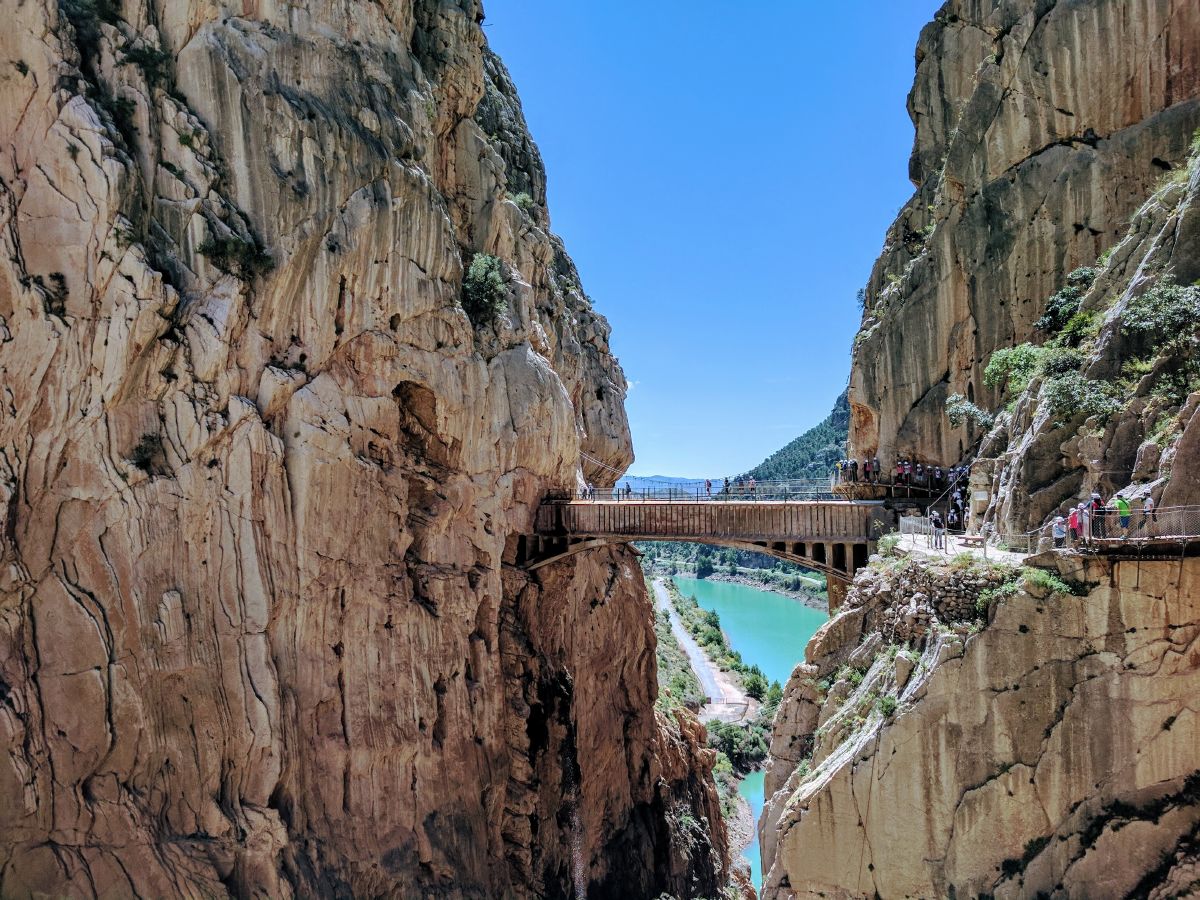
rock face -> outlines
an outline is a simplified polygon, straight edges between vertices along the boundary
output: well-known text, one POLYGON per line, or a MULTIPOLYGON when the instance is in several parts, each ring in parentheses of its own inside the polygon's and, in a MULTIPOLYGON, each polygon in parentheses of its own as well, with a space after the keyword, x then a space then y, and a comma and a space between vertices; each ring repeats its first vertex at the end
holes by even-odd
POLYGON ((850 391, 852 456, 878 454, 886 465, 903 455, 949 463, 962 457, 983 433, 977 428, 949 424, 945 399, 954 393, 992 409, 1000 395, 982 382, 983 370, 993 351, 1029 340, 1050 296, 1063 286, 1067 273, 1092 261, 1119 241, 1130 218, 1162 176, 1185 160, 1193 131, 1200 123, 1200 6, 1190 0, 1008 0, 999 3, 950 0, 921 34, 916 53, 917 71, 908 106, 917 131, 909 172, 918 190, 891 227, 867 287, 863 323, 855 344, 850 391))
MULTIPOLYGON (((1184 897, 1194 890, 1200 855, 1200 724, 1194 711, 1200 673, 1200 564, 1191 559, 1172 562, 1062 562, 1058 575, 1085 586, 1083 597, 1054 592, 1049 578, 1025 578, 991 602, 987 623, 954 621, 952 608, 927 604, 933 626, 918 635, 895 628, 907 609, 919 606, 924 566, 861 572, 844 609, 809 645, 809 666, 796 668, 780 713, 799 696, 808 710, 814 688, 822 693, 819 716, 807 725, 811 755, 770 798, 761 824, 768 897, 958 896, 1031 897, 1184 897)), ((960 578, 966 593, 982 594, 1005 573, 985 568, 960 578)))
MULTIPOLYGON (((987 492, 990 499, 985 515, 1000 532, 1035 530, 1055 514, 1068 514, 1070 506, 1098 492, 1106 499, 1118 490, 1135 502, 1150 495, 1164 508, 1200 504, 1200 481, 1194 477, 1200 460, 1200 419, 1194 414, 1200 403, 1200 372, 1196 364, 1196 340, 1183 329, 1154 328, 1149 337, 1129 327, 1135 316, 1165 290, 1176 291, 1175 302, 1200 307, 1200 294, 1192 284, 1200 277, 1200 143, 1186 165, 1165 179, 1133 216, 1128 232, 1094 270, 1094 279, 1079 300, 1082 316, 1089 317, 1095 336, 1080 343, 1067 372, 1039 371, 982 441, 972 478, 974 487, 987 492), (1073 387, 1068 408, 1055 401, 1064 386, 1073 387), (1099 405, 1088 409, 1089 398, 1099 405)), ((1041 348, 1047 359, 1059 350, 1041 348)))
POLYGON ((485 46, 475 0, 399 0, 385 3, 29 0, 8 8, 0 46, 0 499, 0 895, 539 896, 715 893, 725 876, 724 837, 701 730, 655 718, 652 611, 634 557, 618 549, 579 556, 530 576, 507 566, 541 496, 587 479, 604 485, 633 459, 623 406, 625 381, 572 263, 548 228, 543 170, 506 71, 485 46), (475 255, 498 258, 502 290, 468 317, 460 300, 475 255))

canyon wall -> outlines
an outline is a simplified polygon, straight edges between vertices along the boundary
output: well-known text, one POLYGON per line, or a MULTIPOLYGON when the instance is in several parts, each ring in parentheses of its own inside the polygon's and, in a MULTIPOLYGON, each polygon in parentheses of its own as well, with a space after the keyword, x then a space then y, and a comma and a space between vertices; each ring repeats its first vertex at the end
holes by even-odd
MULTIPOLYGON (((1168 0, 1099 0, 979 3, 950 1, 921 35, 910 108, 918 132, 910 168, 918 192, 900 213, 872 274, 852 369, 850 442, 854 453, 950 462, 969 457, 976 514, 999 532, 1019 538, 1096 493, 1155 500, 1164 514, 1150 529, 1194 534, 1200 520, 1167 508, 1200 503, 1200 286, 1200 5, 1168 0), (954 395, 974 407, 956 422, 946 404, 954 395)), ((840 611, 811 642, 780 703, 766 781, 767 807, 760 823, 767 897, 1183 897, 1200 890, 1200 738, 1193 697, 1200 680, 1200 565, 1177 544, 1167 558, 1115 561, 1050 552, 1019 571, 994 563, 877 557, 857 579, 840 611)))
POLYGON ((949 0, 919 37, 909 109, 917 132, 909 169, 917 191, 892 224, 868 284, 862 325, 854 345, 851 381, 851 456, 878 454, 886 464, 903 455, 949 464, 967 454, 985 430, 969 422, 955 427, 946 418, 946 398, 957 393, 991 410, 999 403, 1000 393, 983 383, 982 373, 993 351, 1029 340, 1050 296, 1064 286, 1067 273, 1094 260, 1123 237, 1130 218, 1161 178, 1185 161, 1193 132, 1200 124, 1200 6, 1190 0, 1002 0, 949 0))
POLYGON ((772 748, 768 804, 761 824, 767 897, 1191 897, 1200 882, 1200 729, 1195 698, 1200 685, 1200 564, 1194 559, 1158 562, 1043 559, 1059 581, 987 567, 939 566, 886 559, 860 574, 842 611, 817 634, 787 687, 772 748))
POLYGON ((726 876, 724 834, 701 728, 655 716, 652 612, 634 556, 620 549, 579 556, 530 575, 508 565, 542 495, 589 480, 602 485, 633 459, 623 405, 626 382, 571 260, 549 228, 543 169, 506 71, 486 46, 476 0, 357 2, 245 0, 20 0, 0 32, 0 731, 0 894, 7 896, 609 896, 714 894, 726 876), (488 301, 465 307, 464 280, 488 301))

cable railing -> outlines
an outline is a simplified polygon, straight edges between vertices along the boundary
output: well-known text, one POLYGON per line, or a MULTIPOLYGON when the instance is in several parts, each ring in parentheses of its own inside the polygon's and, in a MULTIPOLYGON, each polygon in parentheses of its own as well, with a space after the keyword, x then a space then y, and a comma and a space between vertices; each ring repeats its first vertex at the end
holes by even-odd
POLYGON ((925 538, 927 547, 950 551, 956 547, 989 546, 998 550, 1029 555, 1056 548, 1081 551, 1118 549, 1123 546, 1186 544, 1200 542, 1200 506, 1177 506, 1150 510, 1132 510, 1124 517, 1119 510, 1109 508, 1088 512, 1086 527, 1074 536, 1064 525, 1065 535, 1055 538, 1053 521, 1023 533, 1000 532, 986 522, 975 536, 942 528, 940 536, 927 516, 903 516, 899 522, 899 534, 925 538))
POLYGON ((602 502, 638 502, 659 501, 682 502, 740 502, 806 500, 834 500, 830 479, 790 479, 781 481, 731 482, 726 486, 724 482, 702 480, 666 483, 651 486, 643 484, 639 488, 619 483, 611 488, 603 489, 585 487, 577 490, 569 497, 555 498, 602 502))
POLYGON ((1144 510, 1132 510, 1128 516, 1122 516, 1118 510, 1109 508, 1091 513, 1090 534, 1084 538, 1083 542, 1104 546, 1133 543, 1158 542, 1176 542, 1187 543, 1200 539, 1200 506, 1177 506, 1158 508, 1148 512, 1144 510))

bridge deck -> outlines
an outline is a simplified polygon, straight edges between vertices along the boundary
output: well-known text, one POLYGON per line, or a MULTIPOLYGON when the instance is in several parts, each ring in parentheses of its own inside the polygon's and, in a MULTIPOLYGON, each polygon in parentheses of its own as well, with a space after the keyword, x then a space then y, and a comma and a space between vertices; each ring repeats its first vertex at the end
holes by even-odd
POLYGON ((890 530, 892 514, 879 502, 770 500, 764 501, 656 501, 566 500, 545 502, 537 511, 536 534, 522 544, 517 563, 537 569, 567 555, 607 544, 643 540, 684 541, 717 544, 760 552, 814 569, 843 582, 866 563, 876 536, 890 530))
POLYGON ((663 501, 572 501, 546 504, 539 509, 537 531, 546 536, 628 536, 646 539, 690 540, 703 541, 707 538, 757 540, 865 542, 871 540, 871 522, 880 510, 879 504, 835 501, 676 502, 663 501))

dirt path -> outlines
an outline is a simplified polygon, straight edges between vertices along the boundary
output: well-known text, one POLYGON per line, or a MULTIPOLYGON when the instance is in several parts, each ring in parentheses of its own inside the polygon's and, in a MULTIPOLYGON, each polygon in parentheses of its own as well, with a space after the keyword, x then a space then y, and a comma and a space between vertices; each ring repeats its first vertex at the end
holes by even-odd
POLYGON ((700 710, 699 717, 702 722, 714 718, 724 722, 741 722, 752 714, 752 701, 741 689, 729 673, 722 671, 714 665, 685 627, 671 603, 666 587, 661 578, 655 578, 653 585, 658 605, 667 612, 675 639, 684 651, 710 702, 700 710))

